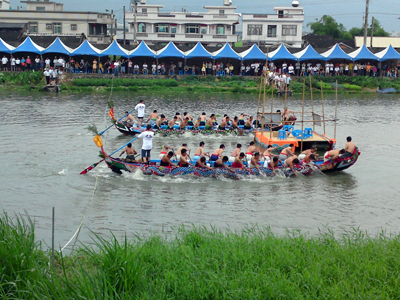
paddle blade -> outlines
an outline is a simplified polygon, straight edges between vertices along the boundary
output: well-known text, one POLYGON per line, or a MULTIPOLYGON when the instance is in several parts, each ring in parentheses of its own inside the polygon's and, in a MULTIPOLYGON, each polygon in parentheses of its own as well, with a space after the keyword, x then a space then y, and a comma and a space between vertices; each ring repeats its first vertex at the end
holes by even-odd
POLYGON ((99 148, 103 146, 102 140, 100 136, 101 135, 96 135, 93 139, 95 143, 99 148))
POLYGON ((102 161, 104 160, 102 160, 98 162, 93 164, 81 172, 80 174, 86 174, 94 168, 102 161))

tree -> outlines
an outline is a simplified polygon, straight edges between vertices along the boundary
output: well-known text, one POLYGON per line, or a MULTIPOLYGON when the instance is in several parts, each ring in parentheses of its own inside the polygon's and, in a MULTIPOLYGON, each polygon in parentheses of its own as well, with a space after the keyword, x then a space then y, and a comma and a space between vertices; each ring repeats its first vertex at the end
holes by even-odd
POLYGON ((324 15, 321 19, 317 19, 315 20, 317 21, 308 23, 308 25, 313 32, 314 34, 325 35, 329 35, 336 39, 341 38, 343 37, 345 32, 346 32, 346 28, 341 23, 337 23, 335 19, 330 16, 326 15, 324 15))

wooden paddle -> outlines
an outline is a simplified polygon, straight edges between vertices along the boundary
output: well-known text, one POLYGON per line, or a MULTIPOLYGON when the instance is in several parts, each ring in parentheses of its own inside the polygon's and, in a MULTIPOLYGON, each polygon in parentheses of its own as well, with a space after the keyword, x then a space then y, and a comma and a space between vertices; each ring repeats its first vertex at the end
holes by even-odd
MULTIPOLYGON (((108 130, 115 125, 113 124, 111 125, 106 129, 99 133, 100 137, 102 135, 108 130)), ((117 119, 118 123, 120 121, 134 111, 136 110, 134 108, 133 110, 129 112, 129 113, 122 117, 118 120, 117 119)))

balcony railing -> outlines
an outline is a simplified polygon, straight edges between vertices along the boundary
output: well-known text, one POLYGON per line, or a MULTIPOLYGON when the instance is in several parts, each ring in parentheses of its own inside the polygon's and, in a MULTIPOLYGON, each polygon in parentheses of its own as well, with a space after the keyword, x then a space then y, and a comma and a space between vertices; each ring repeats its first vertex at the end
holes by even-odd
POLYGON ((168 17, 175 18, 175 15, 174 14, 164 13, 160 13, 159 12, 158 17, 168 17))
POLYGON ((163 33, 159 33, 158 32, 157 37, 173 37, 174 39, 175 35, 176 34, 163 33))
POLYGON ((136 33, 137 37, 148 37, 148 34, 146 33, 137 33, 137 35, 136 33))
POLYGON ((139 16, 148 16, 148 13, 146 12, 137 12, 136 15, 139 16))
POLYGON ((186 14, 185 16, 188 18, 204 18, 204 15, 196 14, 186 14))
POLYGON ((185 38, 203 38, 203 35, 201 34, 185 34, 185 38))
POLYGON ((222 14, 216 14, 218 15, 213 15, 213 18, 228 18, 228 15, 222 14))
POLYGON ((213 35, 213 38, 218 39, 226 39, 227 37, 227 35, 213 35))

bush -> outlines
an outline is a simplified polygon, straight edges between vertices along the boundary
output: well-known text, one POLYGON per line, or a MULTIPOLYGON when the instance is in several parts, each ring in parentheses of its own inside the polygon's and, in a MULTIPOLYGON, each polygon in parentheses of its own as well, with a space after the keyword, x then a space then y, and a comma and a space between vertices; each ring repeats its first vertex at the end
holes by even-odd
POLYGON ((322 89, 325 90, 331 90, 332 88, 332 86, 331 85, 324 82, 318 82, 314 85, 318 88, 319 88, 320 90, 322 85, 322 89))
POLYGON ((352 90, 360 90, 363 88, 361 87, 356 85, 350 84, 345 84, 347 83, 343 84, 343 86, 345 89, 352 90))

